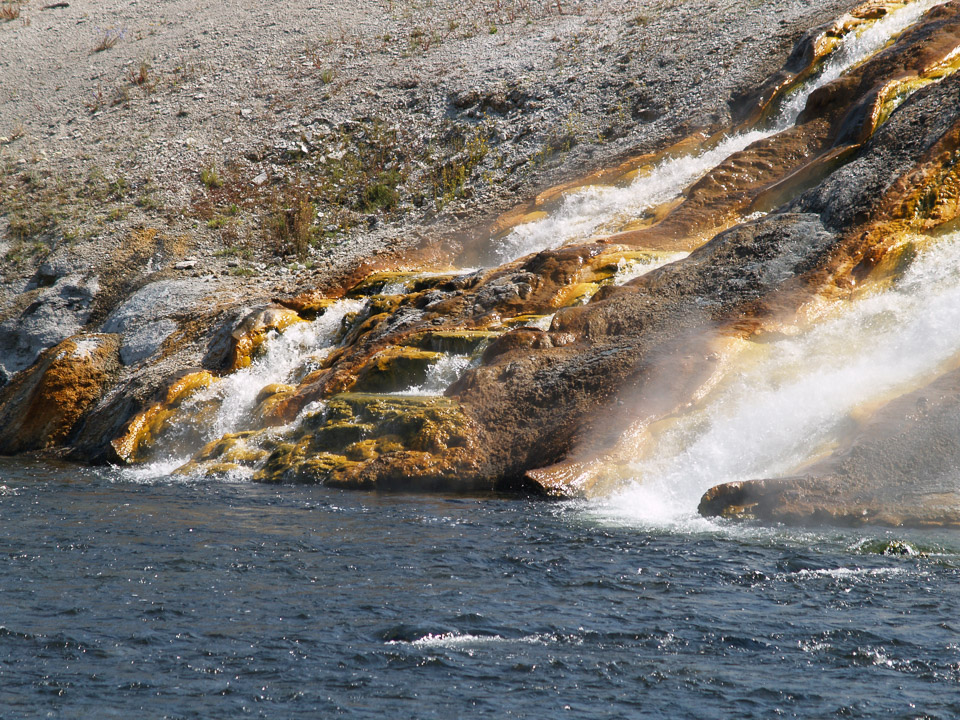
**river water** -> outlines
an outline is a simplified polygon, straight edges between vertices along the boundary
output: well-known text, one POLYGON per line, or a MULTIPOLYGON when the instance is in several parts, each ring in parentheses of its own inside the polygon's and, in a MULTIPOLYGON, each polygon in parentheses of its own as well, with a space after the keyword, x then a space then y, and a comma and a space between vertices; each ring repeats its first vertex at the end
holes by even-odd
POLYGON ((773 717, 950 718, 960 715, 960 541, 955 534, 874 529, 810 531, 752 528, 709 523, 645 525, 610 519, 592 505, 509 498, 457 498, 361 494, 320 487, 272 487, 249 483, 186 482, 163 478, 137 483, 117 471, 3 460, 0 471, 0 718, 328 718, 625 718, 769 718, 773 717), (895 540, 922 554, 884 555, 879 552, 895 540))

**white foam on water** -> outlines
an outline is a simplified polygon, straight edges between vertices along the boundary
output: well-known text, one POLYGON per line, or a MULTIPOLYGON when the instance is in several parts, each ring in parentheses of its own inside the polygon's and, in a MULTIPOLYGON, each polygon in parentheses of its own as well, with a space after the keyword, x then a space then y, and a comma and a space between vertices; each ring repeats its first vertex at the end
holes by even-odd
POLYGON ((835 80, 848 71, 884 48, 887 44, 913 25, 927 12, 934 7, 943 4, 948 0, 917 0, 892 12, 858 32, 851 33, 843 39, 842 45, 828 57, 819 75, 801 91, 788 98, 780 112, 778 124, 783 125, 782 130, 795 123, 797 118, 804 108, 809 95, 815 90, 835 80))
POLYGON ((612 280, 612 285, 623 285, 632 280, 642 276, 660 267, 687 257, 690 253, 684 252, 676 252, 674 253, 665 253, 658 255, 651 255, 649 259, 644 260, 628 261, 622 258, 618 263, 618 268, 612 280))
POLYGON ((448 354, 443 356, 429 366, 423 383, 391 394, 396 395, 423 395, 428 396, 443 395, 447 388, 456 381, 471 362, 471 356, 448 354))
MULTIPOLYGON (((185 401, 173 423, 167 429, 166 446, 161 446, 158 459, 145 464, 119 469, 119 475, 125 482, 150 483, 162 478, 177 477, 182 482, 195 482, 198 478, 188 475, 171 475, 179 468, 191 460, 192 454, 200 447, 182 447, 176 440, 186 426, 190 426, 206 442, 245 429, 251 424, 257 396, 264 387, 274 384, 293 383, 312 369, 335 347, 344 318, 349 314, 361 311, 367 301, 360 299, 340 299, 313 321, 292 325, 282 333, 273 333, 264 346, 264 352, 247 367, 224 377, 185 401), (215 411, 211 419, 204 407, 215 405, 215 411)), ((232 474, 236 480, 249 479, 253 472, 251 468, 240 468, 232 474)), ((271 429, 275 433, 281 433, 285 427, 271 429)), ((323 405, 312 404, 309 408, 318 409, 323 405)))
POLYGON ((387 641, 386 645, 405 645, 421 648, 461 649, 485 645, 509 643, 516 643, 533 644, 546 642, 544 636, 537 634, 515 638, 508 638, 498 635, 475 635, 450 632, 439 634, 428 634, 416 640, 410 641, 387 641))
POLYGON ((507 262, 541 250, 555 248, 574 241, 586 240, 605 228, 616 228, 641 215, 645 211, 676 198, 690 185, 732 155, 747 148, 750 144, 781 132, 794 124, 812 92, 836 79, 880 50, 928 11, 947 0, 918 0, 889 14, 860 31, 847 34, 818 73, 787 98, 769 127, 745 132, 726 137, 718 144, 698 154, 667 158, 646 174, 639 176, 627 187, 590 186, 565 195, 560 206, 546 218, 516 226, 502 241, 495 253, 498 262, 507 262))
POLYGON ((851 412, 874 399, 907 391, 935 377, 960 351, 960 233, 953 233, 922 252, 894 286, 847 305, 835 315, 793 337, 768 343, 753 364, 744 365, 658 437, 647 457, 632 464, 621 491, 589 503, 589 513, 620 522, 658 526, 683 526, 691 530, 709 529, 709 523, 695 515, 702 492, 719 483, 788 475, 851 425, 851 412))
POLYGON ((793 580, 800 579, 825 578, 851 580, 852 579, 876 577, 886 577, 905 574, 906 570, 902 568, 847 568, 842 567, 826 569, 802 569, 794 573, 784 574, 780 578, 793 580))
POLYGON ((120 467, 114 467, 118 479, 125 483, 151 485, 161 480, 165 483, 180 483, 189 484, 197 480, 189 476, 182 476, 174 475, 175 471, 190 460, 190 456, 168 456, 159 460, 139 465, 120 467))
POLYGON ((397 282, 388 283, 382 288, 378 294, 383 295, 403 295, 409 292, 406 282, 397 281, 397 282))
POLYGON ((715 146, 697 155, 686 155, 664 160, 647 174, 639 176, 627 187, 590 186, 567 195, 558 209, 545 218, 516 226, 502 241, 496 252, 498 262, 506 262, 543 249, 555 248, 570 242, 589 238, 604 226, 618 221, 623 223, 641 215, 644 211, 675 198, 688 186, 732 154, 745 148, 752 143, 769 136, 773 132, 758 130, 727 137, 715 146))
POLYGON ((213 397, 220 399, 220 406, 212 425, 211 439, 246 428, 258 394, 265 387, 272 384, 287 383, 297 380, 298 371, 304 374, 312 367, 316 367, 336 344, 343 320, 349 314, 359 312, 367 301, 358 299, 341 299, 331 306, 320 316, 311 322, 295 324, 266 341, 264 353, 254 360, 251 365, 223 378, 206 392, 198 393, 192 403, 201 404, 213 397))
POLYGON ((524 327, 538 329, 545 331, 549 331, 556 313, 551 313, 551 314, 540 316, 525 323, 520 327, 524 327))

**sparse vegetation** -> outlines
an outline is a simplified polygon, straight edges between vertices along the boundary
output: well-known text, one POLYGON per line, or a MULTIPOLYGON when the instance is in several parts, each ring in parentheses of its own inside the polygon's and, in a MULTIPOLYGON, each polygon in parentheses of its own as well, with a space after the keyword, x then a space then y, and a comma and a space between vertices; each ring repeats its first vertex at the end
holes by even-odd
POLYGON ((92 94, 85 104, 92 114, 100 110, 106 103, 106 98, 103 91, 102 86, 98 83, 97 89, 92 94))
POLYGON ((130 70, 128 77, 131 84, 142 87, 146 86, 149 88, 151 84, 150 71, 150 65, 146 60, 142 60, 137 67, 130 70))
POLYGON ((60 241, 71 242, 92 236, 98 227, 124 220, 132 207, 122 201, 132 192, 142 192, 150 186, 146 181, 134 182, 119 173, 107 174, 98 165, 91 168, 85 176, 65 176, 46 169, 22 168, 10 163, 0 166, 0 216, 6 217, 9 237, 16 243, 8 260, 19 265, 39 261, 60 241))
POLYGON ((252 259, 254 255, 253 250, 249 247, 243 247, 236 245, 230 245, 216 252, 215 255, 219 257, 236 257, 246 259, 252 259))
POLYGON ((124 29, 110 28, 101 33, 99 39, 92 49, 91 53, 99 53, 112 48, 124 37, 125 33, 124 29))
POLYGON ((370 212, 378 210, 389 210, 395 207, 398 199, 397 188, 402 179, 399 173, 395 170, 381 172, 364 190, 365 211, 370 212))
POLYGON ((148 189, 136 199, 136 205, 144 210, 153 211, 159 210, 162 206, 160 202, 156 197, 154 189, 148 189))
POLYGON ((210 166, 202 169, 200 173, 201 182, 208 188, 212 189, 219 188, 224 184, 215 165, 210 166))
POLYGON ((217 230, 227 246, 253 241, 252 227, 259 227, 260 246, 250 246, 258 253, 277 256, 294 255, 303 260, 314 246, 336 241, 352 228, 362 224, 375 228, 381 217, 419 209, 427 214, 440 210, 454 199, 470 197, 474 183, 494 184, 503 175, 495 155, 491 168, 481 171, 491 151, 492 124, 484 121, 475 124, 445 120, 428 135, 416 134, 378 119, 349 121, 323 132, 319 139, 314 133, 302 134, 282 148, 261 156, 282 169, 269 184, 253 184, 250 177, 230 171, 223 175, 213 167, 203 169, 200 180, 208 189, 219 188, 218 192, 196 194, 190 214, 210 230, 217 230), (245 226, 244 216, 247 212, 257 220, 245 226))
POLYGON ((483 127, 479 126, 464 134, 458 131, 449 138, 449 147, 455 152, 450 158, 436 167, 432 174, 432 190, 434 202, 439 209, 455 198, 463 196, 466 183, 489 152, 488 137, 483 127))
POLYGON ((7 1, 0 4, 0 20, 5 21, 10 21, 15 20, 21 16, 21 5, 19 1, 11 2, 7 1))
POLYGON ((288 205, 278 207, 267 217, 267 229, 272 238, 274 246, 278 254, 292 253, 302 260, 308 255, 311 244, 316 239, 317 233, 314 223, 316 212, 315 206, 306 193, 298 192, 288 198, 288 205))

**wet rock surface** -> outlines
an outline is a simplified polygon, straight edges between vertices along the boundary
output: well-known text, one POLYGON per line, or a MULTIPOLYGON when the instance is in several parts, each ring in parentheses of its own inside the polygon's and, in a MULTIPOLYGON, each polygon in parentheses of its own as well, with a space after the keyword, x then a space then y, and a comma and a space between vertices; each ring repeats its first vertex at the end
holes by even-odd
POLYGON ((90 315, 93 300, 99 289, 97 277, 89 278, 77 275, 66 275, 56 279, 49 287, 37 288, 25 294, 22 299, 27 305, 19 315, 8 318, 0 324, 0 366, 6 374, 11 375, 32 365, 42 352, 81 330, 85 326, 90 315))
POLYGON ((39 359, 28 371, 21 373, 0 391, 0 452, 7 454, 61 447, 65 445, 84 416, 103 395, 119 371, 119 339, 116 335, 98 334, 80 334, 67 339, 42 353, 39 359))

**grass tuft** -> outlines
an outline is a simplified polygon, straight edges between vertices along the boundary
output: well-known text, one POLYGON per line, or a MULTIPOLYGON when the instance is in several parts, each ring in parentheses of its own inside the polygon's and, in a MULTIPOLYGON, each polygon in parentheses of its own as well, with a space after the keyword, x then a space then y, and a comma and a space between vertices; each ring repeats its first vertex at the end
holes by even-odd
POLYGON ((131 69, 129 76, 130 83, 140 87, 147 85, 150 79, 150 66, 148 62, 144 60, 142 60, 137 68, 131 69))
POLYGON ((4 2, 0 7, 0 20, 7 21, 11 21, 20 17, 21 13, 21 6, 19 2, 4 2))
POLYGON ((215 166, 211 166, 201 170, 200 175, 201 182, 208 188, 212 189, 219 188, 223 185, 223 183, 215 166))
POLYGON ((318 233, 314 227, 314 220, 316 216, 316 208, 306 193, 299 193, 291 198, 291 207, 280 207, 267 218, 267 228, 273 239, 275 246, 280 253, 292 252, 301 260, 307 257, 311 245, 318 233))
POLYGON ((102 52, 113 47, 124 37, 125 33, 124 29, 118 29, 112 28, 104 31, 98 41, 92 49, 92 53, 102 52))

